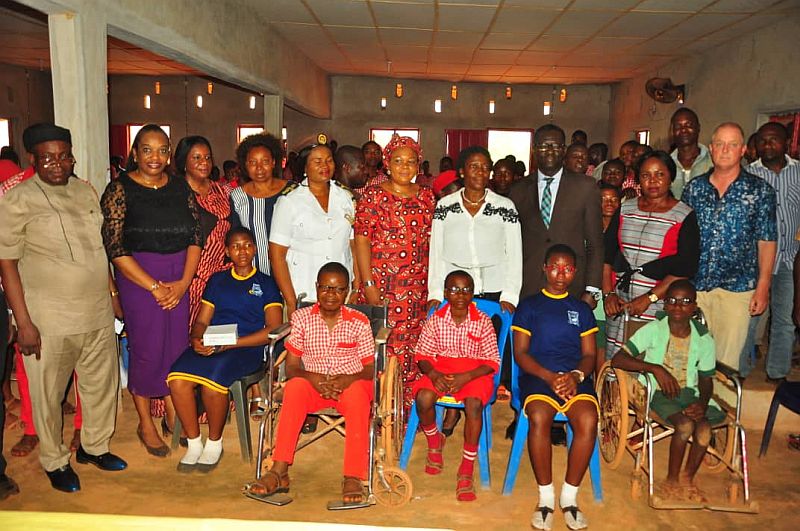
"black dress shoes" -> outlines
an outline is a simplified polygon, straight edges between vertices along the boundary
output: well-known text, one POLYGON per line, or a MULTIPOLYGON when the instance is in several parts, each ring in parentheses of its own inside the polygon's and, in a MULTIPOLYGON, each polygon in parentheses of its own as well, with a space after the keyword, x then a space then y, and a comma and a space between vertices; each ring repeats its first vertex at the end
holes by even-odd
POLYGON ((47 471, 46 473, 54 489, 69 493, 75 492, 80 490, 80 482, 77 475, 68 463, 62 467, 52 471, 47 471))
POLYGON ((120 471, 127 468, 127 463, 119 457, 109 452, 97 456, 86 453, 82 446, 79 446, 76 455, 77 462, 83 464, 89 463, 94 465, 104 471, 120 471))

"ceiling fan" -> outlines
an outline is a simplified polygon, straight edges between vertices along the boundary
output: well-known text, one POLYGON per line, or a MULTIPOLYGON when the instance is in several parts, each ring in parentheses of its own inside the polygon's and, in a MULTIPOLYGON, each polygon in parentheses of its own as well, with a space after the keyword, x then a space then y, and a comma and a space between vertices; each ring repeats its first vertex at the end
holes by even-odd
POLYGON ((685 98, 685 85, 673 85, 671 78, 663 78, 655 77, 648 80, 645 85, 645 90, 650 97, 657 102, 666 104, 676 102, 683 103, 685 98))

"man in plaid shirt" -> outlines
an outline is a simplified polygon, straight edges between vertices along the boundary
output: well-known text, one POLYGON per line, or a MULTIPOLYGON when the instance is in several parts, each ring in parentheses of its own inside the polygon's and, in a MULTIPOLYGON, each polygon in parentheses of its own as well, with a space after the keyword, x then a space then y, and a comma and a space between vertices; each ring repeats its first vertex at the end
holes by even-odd
POLYGON ((369 320, 364 314, 343 306, 349 289, 349 273, 341 263, 331 262, 321 268, 317 277, 317 304, 294 311, 291 317, 292 331, 286 342, 286 373, 288 380, 284 390, 284 398, 277 429, 273 467, 265 473, 262 479, 249 486, 251 493, 264 496, 288 492, 289 485, 288 468, 293 462, 297 441, 307 414, 329 407, 334 407, 346 418, 343 494, 344 503, 361 503, 364 499, 362 483, 368 476, 369 436, 369 419, 374 390, 373 386, 374 340, 369 320))
POLYGON ((415 357, 423 376, 415 383, 414 392, 421 427, 427 439, 428 449, 425 472, 429 474, 439 474, 443 468, 442 449, 446 438, 437 429, 435 417, 435 403, 440 396, 448 395, 464 403, 465 417, 464 443, 462 461, 457 474, 456 496, 459 501, 472 501, 476 499, 473 483, 473 471, 482 425, 482 412, 493 392, 493 374, 498 370, 500 361, 495 331, 490 319, 472 304, 474 287, 473 279, 467 272, 458 270, 450 273, 445 279, 444 295, 447 303, 433 314, 425 324, 416 347, 415 357))

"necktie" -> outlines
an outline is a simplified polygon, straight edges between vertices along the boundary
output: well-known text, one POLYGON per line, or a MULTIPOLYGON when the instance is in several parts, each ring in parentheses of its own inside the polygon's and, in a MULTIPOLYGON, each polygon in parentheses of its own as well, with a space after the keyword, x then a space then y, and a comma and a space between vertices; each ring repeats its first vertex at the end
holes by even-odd
POLYGON ((551 177, 549 178, 545 178, 546 185, 542 195, 540 209, 542 219, 546 227, 549 228, 552 210, 552 196, 551 185, 554 179, 551 177))

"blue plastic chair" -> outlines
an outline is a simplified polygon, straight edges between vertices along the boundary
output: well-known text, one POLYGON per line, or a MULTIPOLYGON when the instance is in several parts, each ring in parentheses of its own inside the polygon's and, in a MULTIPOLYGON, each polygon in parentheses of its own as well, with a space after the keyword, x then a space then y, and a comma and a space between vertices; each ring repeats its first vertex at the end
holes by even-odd
MULTIPOLYGON (((522 407, 518 381, 520 370, 516 362, 512 357, 511 364, 512 391, 511 406, 518 413, 517 420, 503 486, 503 495, 511 495, 519 468, 522 454, 527 445, 529 425, 526 415, 522 407)), ((589 466, 594 498, 597 503, 602 503, 603 495, 601 480, 599 442, 596 438, 589 466)), ((557 412, 553 420, 567 423, 567 447, 571 446, 573 435, 568 419, 563 413, 557 412)))
MULTIPOLYGON (((481 486, 486 489, 490 488, 491 481, 490 476, 489 455, 492 445, 492 424, 491 405, 495 402, 501 375, 499 369, 494 375, 494 387, 491 399, 483 410, 482 431, 479 440, 478 456, 481 486)), ((511 348, 511 327, 513 316, 507 312, 503 312, 499 303, 475 298, 476 307, 491 318, 497 316, 502 320, 498 336, 498 346, 501 358, 501 364, 507 342, 511 348)), ((406 470, 410 459, 412 449, 419 425, 419 419, 414 401, 411 405, 405 438, 403 443, 399 466, 402 470, 406 470)), ((464 404, 448 396, 444 396, 436 404, 436 413, 437 425, 441 430, 444 408, 464 409, 464 404)))

